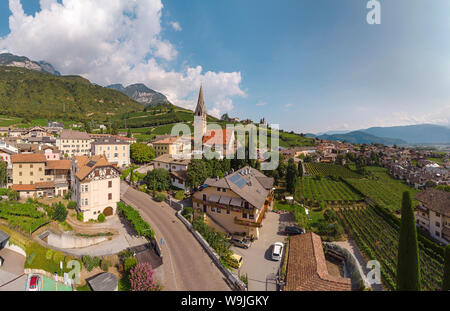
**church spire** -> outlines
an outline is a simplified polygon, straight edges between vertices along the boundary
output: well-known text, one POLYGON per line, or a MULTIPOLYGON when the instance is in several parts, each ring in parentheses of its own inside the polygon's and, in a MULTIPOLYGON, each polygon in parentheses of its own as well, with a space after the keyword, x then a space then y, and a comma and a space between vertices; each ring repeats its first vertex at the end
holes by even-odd
POLYGON ((198 100, 197 105, 195 111, 195 116, 206 116, 206 109, 204 101, 203 94, 202 86, 201 84, 200 88, 198 100))

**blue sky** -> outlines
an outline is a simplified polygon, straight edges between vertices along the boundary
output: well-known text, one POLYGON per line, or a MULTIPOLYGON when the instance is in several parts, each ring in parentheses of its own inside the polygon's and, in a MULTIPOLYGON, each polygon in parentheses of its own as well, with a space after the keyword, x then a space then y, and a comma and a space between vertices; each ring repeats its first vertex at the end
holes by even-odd
MULTIPOLYGON (((136 23, 137 29, 151 28, 151 52, 136 48, 132 51, 114 43, 107 29, 113 27, 99 14, 92 15, 92 20, 100 20, 95 26, 99 38, 104 35, 105 44, 82 45, 90 39, 83 37, 82 24, 78 25, 76 18, 68 25, 80 28, 81 35, 67 35, 73 28, 66 29, 66 34, 56 31, 56 25, 64 24, 63 12, 77 12, 76 8, 70 8, 71 0, 63 1, 65 8, 49 5, 57 0, 46 0, 50 14, 46 16, 31 16, 41 10, 38 0, 22 0, 24 15, 18 14, 17 30, 10 31, 8 18, 10 14, 8 0, 0 3, 0 48, 14 53, 48 61, 64 74, 80 74, 99 84, 144 82, 151 88, 165 92, 174 103, 187 107, 194 105, 199 83, 204 83, 206 104, 210 112, 257 120, 264 116, 269 123, 279 123, 281 128, 301 132, 318 132, 330 130, 347 130, 380 126, 426 123, 449 124, 450 115, 449 60, 449 24, 450 2, 443 0, 381 0, 381 25, 366 24, 366 0, 284 0, 280 1, 256 0, 218 0, 162 1, 162 8, 152 6, 160 0, 144 0, 150 4, 142 9, 150 12, 146 19, 159 18, 159 23, 136 23), (73 52, 73 46, 81 46, 79 54, 73 55, 69 60, 77 59, 77 64, 68 64, 65 46, 73 52), (124 69, 124 64, 117 61, 125 55, 134 58, 130 69, 124 69), (117 57, 104 60, 101 54, 117 53, 117 57), (33 30, 34 36, 29 34, 23 39, 28 26, 33 30), (27 25, 27 14, 34 21, 27 25), (96 50, 97 46, 108 46, 103 50, 96 50), (50 39, 54 43, 45 47, 50 39), (181 27, 174 29, 173 22, 181 27), (45 29, 51 34, 41 34, 45 29), (39 34, 46 39, 39 41, 39 34)), ((135 36, 131 31, 119 38, 134 44, 144 37, 135 36)), ((117 10, 105 9, 106 4, 95 11, 109 15, 120 14, 117 10)), ((116 0, 125 6, 126 0, 116 0)), ((121 32, 121 28, 116 28, 113 33, 121 32)))

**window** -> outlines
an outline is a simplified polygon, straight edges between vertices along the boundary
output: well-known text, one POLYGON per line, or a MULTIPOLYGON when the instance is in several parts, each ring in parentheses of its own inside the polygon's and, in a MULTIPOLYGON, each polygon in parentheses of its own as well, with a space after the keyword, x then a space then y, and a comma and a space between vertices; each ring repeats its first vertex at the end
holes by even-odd
POLYGON ((249 219, 253 220, 254 218, 254 214, 250 214, 249 217, 249 219))
POLYGON ((243 218, 247 219, 247 213, 243 213, 242 215, 242 219, 243 218))
POLYGON ((108 181, 108 188, 112 188, 112 181, 108 181))
POLYGON ((108 200, 112 200, 112 193, 109 193, 108 196, 108 200))
POLYGON ((440 227, 440 223, 439 222, 435 222, 436 227, 440 227))
POLYGON ((226 214, 230 214, 230 210, 228 208, 226 211, 226 214))
POLYGON ((33 168, 33 164, 30 164, 30 168, 33 168))
POLYGON ((30 176, 33 176, 33 172, 30 172, 30 176))
POLYGON ((19 168, 22 168, 22 164, 19 164, 19 168))
POLYGON ((106 169, 106 175, 110 175, 111 173, 111 169, 106 169))
POLYGON ((215 208, 211 206, 210 210, 211 208, 211 212, 215 212, 215 208))
POLYGON ((244 204, 246 209, 250 208, 249 207, 249 203, 248 202, 244 202, 246 203, 244 204))
POLYGON ((203 194, 203 201, 206 201, 206 194, 203 194))
POLYGON ((100 171, 96 170, 94 175, 97 177, 99 176, 99 172, 100 171))
POLYGON ((436 231, 435 234, 436 236, 440 237, 440 232, 436 231))
POLYGON ((221 208, 217 208, 217 213, 221 213, 221 208))
POLYGON ((22 176, 22 172, 19 172, 19 176, 22 176))
POLYGON ((440 217, 440 213, 437 213, 436 211, 436 217, 440 217))

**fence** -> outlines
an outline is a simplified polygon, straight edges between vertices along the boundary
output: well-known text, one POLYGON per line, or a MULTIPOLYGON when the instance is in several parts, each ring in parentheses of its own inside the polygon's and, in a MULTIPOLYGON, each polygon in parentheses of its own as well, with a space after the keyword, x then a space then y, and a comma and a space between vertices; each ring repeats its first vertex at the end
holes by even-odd
POLYGON ((236 276, 232 273, 220 262, 220 258, 215 252, 209 245, 206 240, 202 237, 200 233, 195 230, 190 222, 185 219, 181 214, 181 210, 176 213, 177 216, 185 225, 194 236, 210 257, 219 269, 224 275, 231 284, 237 289, 243 291, 247 291, 246 285, 236 276))

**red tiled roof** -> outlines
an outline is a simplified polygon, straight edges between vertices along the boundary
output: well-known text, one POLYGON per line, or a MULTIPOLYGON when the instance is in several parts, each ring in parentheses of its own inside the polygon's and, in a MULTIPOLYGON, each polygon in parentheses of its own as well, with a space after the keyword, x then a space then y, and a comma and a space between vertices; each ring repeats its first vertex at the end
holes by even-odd
POLYGON ((27 184, 21 185, 17 184, 13 184, 12 186, 12 190, 17 191, 35 191, 35 185, 27 184))
POLYGON ((71 166, 71 161, 69 160, 55 160, 51 161, 48 161, 46 165, 46 169, 55 169, 66 170, 70 170, 71 166))
POLYGON ((204 135, 203 140, 203 144, 214 145, 228 145, 231 141, 232 136, 233 134, 233 130, 229 129, 224 129, 220 130, 211 130, 204 135))
POLYGON ((300 235, 290 237, 286 282, 285 291, 351 291, 351 280, 347 278, 336 277, 329 275, 323 250, 320 236, 311 232, 300 235))
POLYGON ((32 153, 28 154, 16 154, 11 156, 11 159, 12 163, 35 163, 46 162, 46 158, 44 154, 35 153, 32 153))

